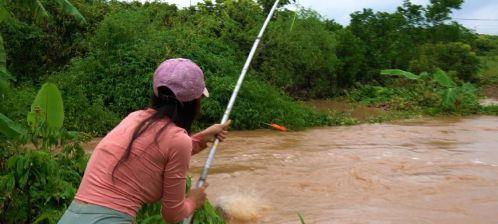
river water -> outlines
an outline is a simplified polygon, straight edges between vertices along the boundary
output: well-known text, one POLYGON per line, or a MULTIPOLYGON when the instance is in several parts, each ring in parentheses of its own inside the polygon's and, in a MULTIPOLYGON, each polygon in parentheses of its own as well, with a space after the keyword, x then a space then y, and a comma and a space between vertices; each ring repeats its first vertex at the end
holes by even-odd
MULTIPOLYGON (((264 209, 258 213, 260 217, 247 223, 299 223, 298 211, 308 223, 488 223, 498 223, 498 117, 481 116, 462 118, 428 118, 381 124, 368 124, 346 127, 332 127, 311 129, 306 131, 281 133, 267 130, 233 132, 228 140, 221 144, 209 177, 208 197, 215 202, 228 195, 242 195, 256 198, 264 209)), ((190 171, 196 178, 207 156, 207 151, 193 157, 190 171)))

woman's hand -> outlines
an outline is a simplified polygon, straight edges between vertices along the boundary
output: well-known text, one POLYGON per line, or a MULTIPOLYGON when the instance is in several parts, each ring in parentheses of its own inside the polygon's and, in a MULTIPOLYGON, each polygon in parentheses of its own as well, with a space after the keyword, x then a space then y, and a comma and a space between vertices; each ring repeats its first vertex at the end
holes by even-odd
POLYGON ((222 142, 224 141, 228 134, 228 129, 231 123, 231 120, 229 120, 224 123, 225 124, 216 124, 209 127, 200 133, 204 136, 204 140, 208 142, 212 142, 217 138, 222 142))
POLYGON ((207 182, 200 188, 191 189, 188 194, 189 199, 190 197, 193 198, 196 204, 196 209, 198 209, 203 206, 207 198, 207 196, 205 192, 205 190, 208 186, 207 182))

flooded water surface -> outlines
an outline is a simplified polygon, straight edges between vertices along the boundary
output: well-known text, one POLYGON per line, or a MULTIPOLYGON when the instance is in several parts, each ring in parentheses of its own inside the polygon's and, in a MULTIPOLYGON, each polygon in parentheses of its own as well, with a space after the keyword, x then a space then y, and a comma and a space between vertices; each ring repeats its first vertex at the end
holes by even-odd
MULTIPOLYGON (((472 117, 468 118, 446 118, 422 119, 392 123, 311 129, 307 131, 282 133, 264 130, 232 133, 230 138, 221 145, 209 177, 208 197, 215 202, 225 199, 231 195, 254 195, 262 205, 259 218, 248 223, 299 223, 298 212, 302 214, 307 223, 494 223, 498 223, 498 117, 472 117)), ((196 177, 206 159, 207 151, 193 158, 191 173, 196 177)))

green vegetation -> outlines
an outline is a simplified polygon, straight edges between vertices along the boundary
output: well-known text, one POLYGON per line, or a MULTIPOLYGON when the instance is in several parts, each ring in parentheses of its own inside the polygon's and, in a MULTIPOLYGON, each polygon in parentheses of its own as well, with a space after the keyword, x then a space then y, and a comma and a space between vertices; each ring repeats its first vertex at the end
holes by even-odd
MULTIPOLYGON (((64 116, 63 101, 59 90, 53 83, 46 83, 41 88, 31 106, 31 111, 27 116, 28 129, 0 113, 0 163, 0 223, 57 223, 67 207, 73 199, 82 177, 88 160, 88 156, 79 144, 86 139, 82 133, 68 131, 63 128, 64 116)), ((204 206, 194 213, 193 223, 222 224, 225 223, 210 203, 206 202, 204 206)), ((143 207, 137 218, 137 223, 162 223, 161 210, 161 204, 151 204, 143 207)), ((187 184, 187 193, 191 186, 191 181, 188 177, 187 184)))
MULTIPOLYGON (((248 51, 273 1, 229 0, 206 1, 188 8, 180 9, 173 5, 157 2, 140 3, 97 0, 51 0, 35 1, 0 1, 0 223, 55 223, 72 199, 86 165, 87 157, 79 145, 85 133, 91 136, 104 135, 129 113, 147 106, 151 92, 151 77, 157 65, 166 59, 176 57, 190 58, 203 68, 212 97, 202 101, 203 111, 196 129, 217 122, 224 110, 248 51)), ((498 37, 476 34, 450 19, 451 12, 460 8, 464 0, 445 1, 432 0, 426 7, 406 1, 394 12, 375 12, 370 9, 352 13, 350 25, 345 27, 308 9, 301 9, 295 12, 280 8, 262 41, 232 114, 234 129, 253 129, 261 127, 261 122, 282 124, 293 130, 322 125, 351 125, 361 121, 376 122, 419 115, 457 115, 480 114, 498 115, 498 106, 480 106, 478 100, 487 90, 496 92, 498 80, 498 37), (385 112, 362 119, 352 118, 349 112, 318 112, 301 101, 330 98, 347 100, 354 107, 374 108, 385 112)), ((138 223, 156 223, 161 221, 159 204, 145 206, 137 218, 138 223)), ((195 215, 198 223, 222 223, 213 206, 207 205, 195 215)), ((283 6, 294 1, 283 1, 283 6)))
POLYGON ((303 216, 299 213, 298 212, 298 216, 300 220, 300 224, 305 224, 305 222, 303 216))
MULTIPOLYGON (((440 70, 432 74, 423 71, 420 75, 416 75, 410 72, 399 70, 385 70, 381 71, 381 75, 396 75, 411 80, 419 81, 421 84, 420 88, 425 92, 416 95, 427 96, 427 98, 422 97, 418 102, 424 102, 425 104, 418 106, 438 110, 438 112, 458 112, 466 114, 476 113, 479 107, 476 89, 471 83, 464 83, 458 86, 444 71, 440 70), (421 87, 425 85, 425 89, 421 87)), ((408 102, 414 102, 414 99, 407 99, 408 102)))
POLYGON ((28 128, 22 126, 0 113, 0 204, 0 223, 56 223, 73 198, 86 166, 88 156, 78 144, 83 140, 81 136, 74 132, 69 132, 62 128, 64 118, 61 94, 55 85, 47 83, 41 89, 31 107, 32 109, 27 118, 28 128))
MULTIPOLYGON (((87 23, 69 19, 54 5, 46 6, 51 15, 42 27, 33 19, 13 9, 17 19, 0 27, 4 36, 7 55, 7 67, 11 72, 16 94, 5 93, 0 111, 17 121, 24 121, 23 117, 29 110, 25 102, 31 100, 38 83, 47 80, 57 84, 61 90, 65 104, 66 128, 102 136, 130 112, 147 106, 149 101, 151 77, 156 66, 165 59, 175 57, 188 57, 198 63, 205 72, 208 86, 213 97, 203 101, 203 115, 197 126, 203 127, 218 120, 224 109, 248 51, 265 16, 270 1, 261 1, 263 8, 255 1, 208 1, 183 10, 165 3, 134 3, 74 0, 73 4, 79 8, 87 23), (47 46, 58 53, 45 51, 47 46)), ((386 88, 391 95, 407 89, 391 87, 392 78, 378 75, 381 69, 396 68, 419 72, 423 71, 434 72, 441 69, 459 81, 477 83, 489 77, 478 76, 479 64, 477 54, 483 55, 494 50, 493 38, 474 34, 457 23, 447 23, 449 13, 461 5, 461 1, 447 2, 434 1, 431 6, 423 7, 406 2, 393 13, 377 12, 368 9, 353 13, 350 27, 343 27, 331 20, 324 19, 314 11, 302 9, 296 13, 283 9, 279 10, 269 27, 233 112, 234 129, 260 129, 260 122, 275 122, 295 130, 311 126, 349 123, 343 117, 316 112, 293 99, 330 98, 345 95, 360 96, 357 89, 375 87, 386 88)), ((401 102, 400 110, 412 102, 401 102)))

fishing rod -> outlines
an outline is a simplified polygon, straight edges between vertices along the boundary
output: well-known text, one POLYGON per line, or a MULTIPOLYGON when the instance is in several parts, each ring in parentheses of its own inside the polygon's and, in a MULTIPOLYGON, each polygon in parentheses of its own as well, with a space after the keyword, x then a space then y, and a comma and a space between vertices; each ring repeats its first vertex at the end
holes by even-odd
MULTIPOLYGON (((236 100, 237 96, 253 58, 256 52, 258 46, 269 23, 272 17, 278 6, 280 0, 276 0, 267 17, 254 43, 239 77, 236 85, 223 116, 221 120, 221 124, 224 124, 229 118, 230 113, 236 100)), ((220 141, 217 137, 210 149, 209 153, 208 158, 204 166, 199 179, 196 184, 196 187, 199 188, 203 186, 206 181, 208 173, 214 159, 216 152, 217 147, 220 141)), ((183 224, 190 224, 192 220, 192 215, 183 221, 183 224)))

